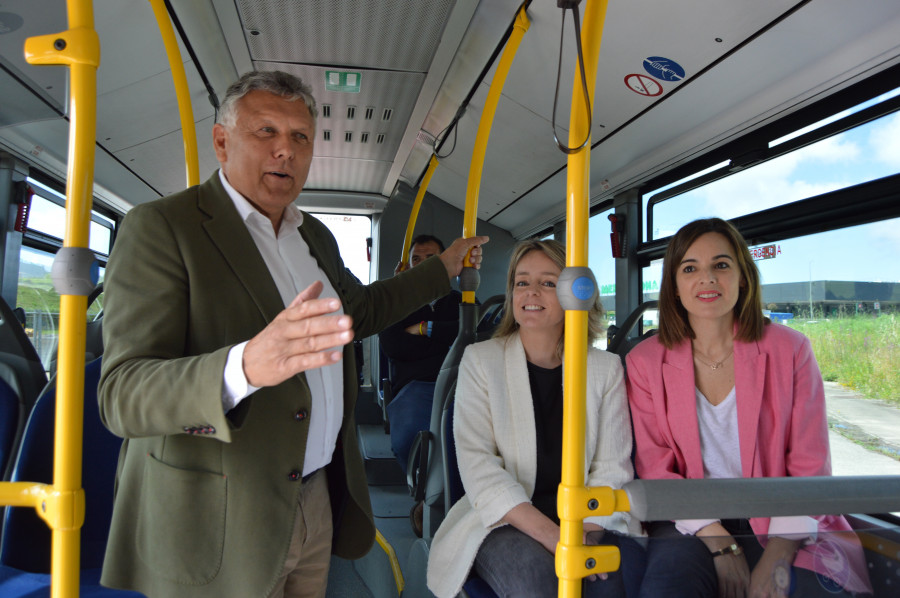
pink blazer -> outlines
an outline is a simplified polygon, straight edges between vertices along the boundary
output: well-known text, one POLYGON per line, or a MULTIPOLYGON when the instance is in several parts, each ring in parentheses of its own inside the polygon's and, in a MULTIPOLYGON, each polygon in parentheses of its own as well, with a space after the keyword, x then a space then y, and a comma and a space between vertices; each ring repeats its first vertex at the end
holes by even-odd
MULTIPOLYGON (((741 468, 744 477, 828 476, 831 469, 823 381, 808 339, 797 331, 778 324, 769 324, 758 342, 734 342, 735 385, 737 404, 741 468)), ((636 473, 643 479, 704 478, 697 414, 693 360, 690 343, 687 339, 669 351, 655 336, 637 345, 627 356, 627 388, 636 442, 636 473)), ((851 591, 871 591, 862 550, 854 534, 819 533, 819 541, 800 550, 793 564, 824 574, 851 591)), ((847 532, 852 529, 842 516, 818 516, 819 532, 847 532)), ((769 525, 769 518, 752 518, 750 524, 765 546, 769 525)))

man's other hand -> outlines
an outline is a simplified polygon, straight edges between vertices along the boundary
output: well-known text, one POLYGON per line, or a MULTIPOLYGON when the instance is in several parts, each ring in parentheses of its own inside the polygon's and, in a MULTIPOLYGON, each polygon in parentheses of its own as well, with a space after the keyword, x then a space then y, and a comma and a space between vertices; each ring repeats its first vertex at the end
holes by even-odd
POLYGON ((482 257, 481 245, 489 242, 489 236, 475 236, 473 237, 456 239, 439 257, 443 262, 448 272, 449 277, 458 276, 464 266, 471 266, 477 269, 480 268, 482 257), (471 248, 471 254, 467 264, 464 264, 465 258, 471 248))
POLYGON ((337 362, 343 357, 340 347, 353 340, 352 319, 349 315, 331 315, 341 307, 338 298, 318 298, 324 285, 318 280, 303 291, 265 328, 248 342, 243 353, 243 367, 248 383, 256 387, 274 386, 301 372, 337 362))

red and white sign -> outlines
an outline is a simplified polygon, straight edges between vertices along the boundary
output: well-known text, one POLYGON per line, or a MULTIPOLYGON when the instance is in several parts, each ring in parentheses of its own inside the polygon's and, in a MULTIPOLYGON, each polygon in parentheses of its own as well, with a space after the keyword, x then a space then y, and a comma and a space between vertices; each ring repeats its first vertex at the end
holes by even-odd
POLYGON ((660 84, 654 79, 646 75, 638 74, 629 74, 624 79, 625 84, 633 91, 641 95, 653 97, 661 95, 663 90, 660 84))
POLYGON ((780 245, 772 244, 771 245, 759 246, 750 248, 750 253, 754 261, 769 259, 773 259, 782 253, 780 245))

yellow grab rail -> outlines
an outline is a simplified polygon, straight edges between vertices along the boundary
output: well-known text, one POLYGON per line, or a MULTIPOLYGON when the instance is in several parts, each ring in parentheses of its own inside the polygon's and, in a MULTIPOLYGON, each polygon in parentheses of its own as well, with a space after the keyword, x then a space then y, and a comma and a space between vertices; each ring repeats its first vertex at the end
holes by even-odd
POLYGON ((433 174, 438 164, 437 156, 433 154, 422 180, 410 214, 401 255, 399 260, 401 265, 398 271, 405 271, 408 267, 408 256, 419 211, 425 194, 433 174))
MULTIPOLYGON (((494 75, 480 120, 469 170, 463 228, 463 237, 475 236, 476 232, 478 200, 485 155, 492 125, 504 84, 524 34, 530 28, 530 21, 523 6, 517 14, 512 32, 501 57, 494 75)), ((462 303, 475 304, 475 291, 462 289, 462 303)))
POLYGON ((60 33, 27 38, 24 48, 25 58, 32 65, 64 65, 70 69, 70 89, 69 108, 70 130, 67 175, 66 223, 63 246, 54 262, 53 275, 56 283, 60 265, 70 286, 60 293, 60 322, 53 485, 24 482, 0 483, 0 503, 14 506, 33 507, 52 530, 51 593, 52 598, 66 598, 78 595, 80 560, 80 530, 84 520, 85 500, 81 486, 82 470, 83 408, 87 293, 83 290, 92 284, 92 260, 88 244, 92 197, 96 124, 96 74, 100 61, 100 43, 94 27, 93 8, 90 0, 67 0, 68 29, 60 33))
POLYGON ((170 19, 163 0, 149 0, 155 15, 165 47, 171 71, 177 99, 182 130, 185 158, 187 188, 199 184, 199 173, 198 152, 195 125, 189 89, 180 51, 178 46, 170 19))
MULTIPOLYGON (((564 352, 565 358, 564 379, 563 456, 561 483, 558 498, 561 534, 556 554, 556 569, 559 580, 559 597, 574 598, 581 596, 581 579, 587 575, 617 570, 621 556, 615 547, 583 546, 583 520, 586 516, 606 514, 629 507, 623 491, 614 492, 607 488, 585 489, 584 467, 586 396, 586 377, 588 310, 566 310, 564 352)), ((586 82, 589 95, 587 107, 582 91, 580 70, 576 68, 570 122, 569 145, 574 147, 589 135, 589 111, 593 110, 593 98, 600 45, 608 0, 592 0, 586 5, 581 38, 586 82)), ((567 171, 567 267, 587 267, 591 145, 589 141, 580 150, 569 155, 567 171)))

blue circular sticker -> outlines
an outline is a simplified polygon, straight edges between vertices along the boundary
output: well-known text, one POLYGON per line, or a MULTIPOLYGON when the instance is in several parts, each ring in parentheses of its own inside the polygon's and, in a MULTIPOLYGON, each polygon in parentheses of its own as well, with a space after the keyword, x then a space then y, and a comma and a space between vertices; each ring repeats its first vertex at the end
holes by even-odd
POLYGON ((590 277, 583 276, 575 279, 572 283, 572 294, 578 299, 584 301, 589 299, 593 296, 594 290, 594 284, 590 277))
POLYGON ((644 60, 643 65, 646 71, 651 75, 663 81, 681 81, 685 76, 685 70, 676 62, 668 58, 656 56, 651 56, 644 60))

